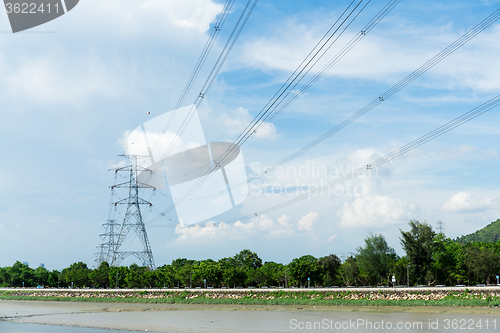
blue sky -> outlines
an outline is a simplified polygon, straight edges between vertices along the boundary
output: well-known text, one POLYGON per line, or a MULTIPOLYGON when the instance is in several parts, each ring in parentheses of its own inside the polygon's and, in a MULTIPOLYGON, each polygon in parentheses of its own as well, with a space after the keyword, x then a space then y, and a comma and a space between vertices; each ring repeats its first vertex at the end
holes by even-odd
MULTIPOLYGON (((80 260, 92 265, 102 223, 108 218, 109 187, 115 178, 108 170, 122 162, 118 155, 124 152, 122 136, 144 122, 173 108, 207 39, 210 28, 223 5, 209 0, 168 1, 154 0, 121 1, 86 0, 61 18, 22 33, 11 34, 6 12, 0 12, 0 63, 1 137, 0 190, 0 267, 21 260, 36 266, 43 261, 49 269, 60 269, 80 260)), ((445 223, 446 235, 453 238, 477 230, 500 216, 499 164, 500 118, 497 108, 372 172, 371 176, 352 180, 332 195, 321 195, 256 218, 229 225, 220 222, 265 209, 298 194, 259 194, 264 186, 312 187, 334 179, 332 175, 312 175, 313 170, 339 171, 361 166, 413 140, 497 95, 500 87, 499 43, 500 27, 497 22, 431 70, 354 123, 290 163, 280 172, 250 186, 250 194, 242 204, 207 226, 178 227, 163 220, 147 225, 157 266, 179 257, 198 259, 229 257, 247 247, 267 261, 287 262, 306 253, 318 256, 355 252, 369 232, 382 233, 400 256, 404 254, 399 244, 399 229, 406 230, 409 219, 425 220, 435 227, 439 219, 445 223)), ((383 21, 321 79, 263 130, 241 147, 248 173, 277 163, 348 117, 405 77, 500 7, 500 1, 402 1, 383 21)), ((260 1, 217 79, 198 111, 208 141, 232 141, 262 108, 347 5, 348 1, 260 1)), ((184 105, 192 104, 245 3, 237 0, 233 11, 184 105)), ((329 59, 385 5, 386 1, 372 1, 324 59, 329 59)))

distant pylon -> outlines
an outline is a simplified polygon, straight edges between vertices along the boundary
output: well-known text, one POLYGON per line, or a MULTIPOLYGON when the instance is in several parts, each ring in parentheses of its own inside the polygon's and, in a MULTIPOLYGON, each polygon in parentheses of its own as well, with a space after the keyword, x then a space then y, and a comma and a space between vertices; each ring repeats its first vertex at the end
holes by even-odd
POLYGON ((118 234, 117 232, 120 225, 114 219, 110 219, 102 225, 105 230, 106 231, 100 235, 102 239, 102 244, 97 247, 98 251, 96 255, 97 255, 96 261, 98 266, 104 261, 111 262, 114 251, 118 234))
POLYGON ((444 236, 444 229, 445 231, 444 224, 442 221, 438 221, 437 224, 438 225, 437 230, 438 230, 438 234, 443 234, 444 236))
POLYGON ((118 205, 127 205, 126 211, 121 226, 113 219, 109 219, 103 226, 107 232, 101 235, 104 241, 98 248, 99 249, 97 262, 99 263, 105 260, 112 266, 119 266, 124 259, 130 256, 133 256, 140 260, 143 266, 148 266, 151 270, 155 269, 153 256, 141 212, 140 205, 146 205, 151 206, 151 203, 139 197, 139 188, 147 188, 155 190, 152 186, 142 183, 137 180, 138 172, 153 172, 150 170, 137 165, 137 159, 143 157, 136 155, 119 155, 125 157, 130 158, 131 164, 127 166, 114 169, 115 173, 122 172, 129 172, 129 181, 111 186, 112 191, 116 188, 129 188, 128 197, 111 203, 112 208, 118 205), (122 251, 121 248, 126 237, 133 230, 141 242, 143 247, 143 251, 122 251))

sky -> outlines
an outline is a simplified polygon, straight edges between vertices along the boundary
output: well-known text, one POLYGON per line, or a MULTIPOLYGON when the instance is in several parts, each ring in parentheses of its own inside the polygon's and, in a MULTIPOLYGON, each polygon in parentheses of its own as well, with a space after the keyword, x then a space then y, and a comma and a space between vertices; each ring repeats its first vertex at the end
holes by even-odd
MULTIPOLYGON (((111 186, 115 180, 111 169, 126 163, 119 155, 125 152, 125 135, 145 122, 173 109, 203 48, 223 3, 209 0, 105 0, 85 0, 60 18, 26 31, 12 34, 6 12, 0 10, 0 152, 0 267, 9 266, 18 260, 36 268, 40 262, 50 269, 61 269, 81 260, 92 268, 104 221, 108 219, 111 186)), ((331 191, 235 224, 223 222, 270 208, 369 163, 427 133, 496 96, 500 88, 500 42, 500 24, 494 24, 402 90, 347 127, 299 157, 249 185, 249 194, 239 205, 208 223, 180 227, 173 216, 157 219, 159 208, 144 211, 145 222, 157 267, 179 258, 218 260, 249 248, 266 261, 288 263, 294 258, 308 254, 319 257, 333 253, 342 258, 356 252, 370 232, 383 235, 400 256, 405 255, 399 242, 400 230, 406 231, 410 220, 426 221, 436 229, 438 220, 444 223, 445 235, 452 238, 471 233, 500 217, 499 161, 500 117, 498 108, 386 164, 331 191)), ((360 42, 305 93, 240 148, 249 178, 297 151, 375 99, 499 8, 500 0, 455 1, 403 0, 360 42)), ((348 5, 348 1, 272 1, 260 0, 216 79, 197 111, 207 142, 232 142, 269 100, 348 5)), ((193 104, 247 1, 237 0, 183 106, 193 104)), ((388 3, 373 0, 328 52, 320 64, 330 59, 388 3)), ((148 198, 153 194, 144 190, 140 194, 148 198)))

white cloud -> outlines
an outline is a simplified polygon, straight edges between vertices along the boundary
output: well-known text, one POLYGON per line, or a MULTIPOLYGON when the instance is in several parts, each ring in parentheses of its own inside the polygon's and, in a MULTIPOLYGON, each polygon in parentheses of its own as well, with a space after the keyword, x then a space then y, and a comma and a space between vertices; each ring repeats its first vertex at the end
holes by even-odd
POLYGON ((270 139, 272 140, 276 139, 281 135, 278 135, 277 130, 274 124, 272 123, 263 123, 254 135, 256 138, 263 139, 270 139))
POLYGON ((37 101, 59 101, 77 103, 91 95, 98 96, 117 96, 122 92, 124 87, 120 80, 120 76, 113 67, 102 62, 99 58, 91 56, 81 57, 73 63, 69 58, 54 55, 50 57, 42 57, 27 59, 18 65, 11 64, 15 69, 7 73, 3 72, 7 88, 12 95, 19 97, 28 98, 37 101))
MULTIPOLYGON (((414 22, 405 22, 403 17, 398 17, 397 26, 381 32, 382 27, 377 28, 378 33, 369 34, 362 40, 325 75, 347 79, 357 79, 395 83, 425 63, 460 37, 465 32, 449 23, 439 27, 422 24, 417 26, 414 22)), ((496 91, 500 86, 500 64, 491 62, 492 57, 500 52, 500 46, 496 41, 500 35, 500 26, 495 26, 482 33, 430 71, 428 75, 433 76, 432 80, 421 79, 419 84, 434 87, 452 89, 463 89, 470 88, 482 91, 496 91)), ((257 63, 257 66, 267 71, 276 70, 292 72, 302 60, 306 50, 310 50, 327 28, 319 24, 306 26, 294 23, 287 31, 286 35, 275 41, 264 38, 248 42, 245 46, 242 57, 246 63, 257 63), (296 49, 300 44, 300 50, 296 49)), ((346 33, 311 72, 315 73, 345 45, 353 36, 346 33)))
POLYGON ((473 197, 472 193, 466 192, 459 192, 451 197, 445 202, 441 208, 442 211, 449 212, 480 212, 492 208, 496 206, 500 203, 500 195, 492 197, 478 198, 473 197))
MULTIPOLYGON (((104 1, 94 0, 78 6, 79 16, 83 15, 92 17, 92 27, 101 27, 107 24, 112 27, 113 33, 123 34, 128 37, 139 36, 142 32, 147 31, 154 34, 169 34, 173 28, 183 28, 192 29, 202 33, 209 29, 209 25, 215 17, 222 9, 222 5, 209 0, 190 0, 192 1, 178 0, 165 1, 161 0, 148 0, 130 1, 110 0, 104 1)), ((72 13, 75 17, 77 13, 72 13)))
POLYGON ((341 220, 339 226, 346 227, 353 227, 362 226, 381 227, 390 224, 402 223, 410 219, 415 218, 419 210, 416 204, 407 202, 402 200, 380 195, 372 196, 368 196, 360 197, 350 204, 346 203, 337 213, 341 220))
POLYGON ((313 223, 318 220, 319 214, 320 213, 315 212, 311 212, 305 216, 302 217, 298 222, 298 230, 306 230, 311 231, 313 228, 313 223))
POLYGON ((226 242, 239 239, 244 239, 256 237, 259 238, 263 237, 274 238, 288 236, 292 235, 294 232, 289 222, 290 218, 285 214, 277 220, 280 223, 276 223, 265 215, 260 216, 252 219, 248 222, 244 223, 239 221, 233 224, 222 222, 218 224, 214 223, 207 223, 205 226, 197 225, 182 227, 181 225, 177 225, 174 232, 179 235, 177 239, 178 242, 191 241, 203 242, 207 241, 211 242, 216 241, 226 242))
MULTIPOLYGON (((215 114, 212 114, 220 119, 215 120, 214 124, 222 124, 225 128, 225 132, 230 135, 234 136, 240 134, 254 118, 248 111, 248 109, 239 107, 234 110, 232 110, 219 116, 215 114)), ((271 123, 263 122, 258 125, 259 127, 253 135, 253 137, 260 139, 268 139, 272 140, 276 139, 281 136, 277 132, 275 125, 271 123)))
POLYGON ((330 242, 339 236, 336 234, 332 235, 332 236, 328 238, 327 242, 330 242))
POLYGON ((285 214, 283 215, 277 219, 278 222, 285 227, 287 227, 291 226, 291 218, 287 215, 285 214))
POLYGON ((463 144, 442 152, 439 155, 443 158, 454 160, 460 160, 458 159, 469 160, 475 160, 479 159, 484 160, 499 158, 499 155, 497 151, 489 149, 487 150, 481 150, 477 147, 465 144, 463 144))

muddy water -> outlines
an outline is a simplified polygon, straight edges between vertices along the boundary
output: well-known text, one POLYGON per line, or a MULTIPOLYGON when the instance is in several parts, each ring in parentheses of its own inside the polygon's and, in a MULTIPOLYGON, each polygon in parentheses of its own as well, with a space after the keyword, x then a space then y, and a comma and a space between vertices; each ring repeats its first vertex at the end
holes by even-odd
POLYGON ((16 301, 0 301, 0 332, 32 333, 36 332, 73 333, 108 333, 123 330, 158 332, 456 332, 460 331, 493 332, 500 330, 500 309, 416 307, 409 308, 397 307, 341 307, 297 306, 246 306, 224 305, 143 304, 92 303, 16 301))

